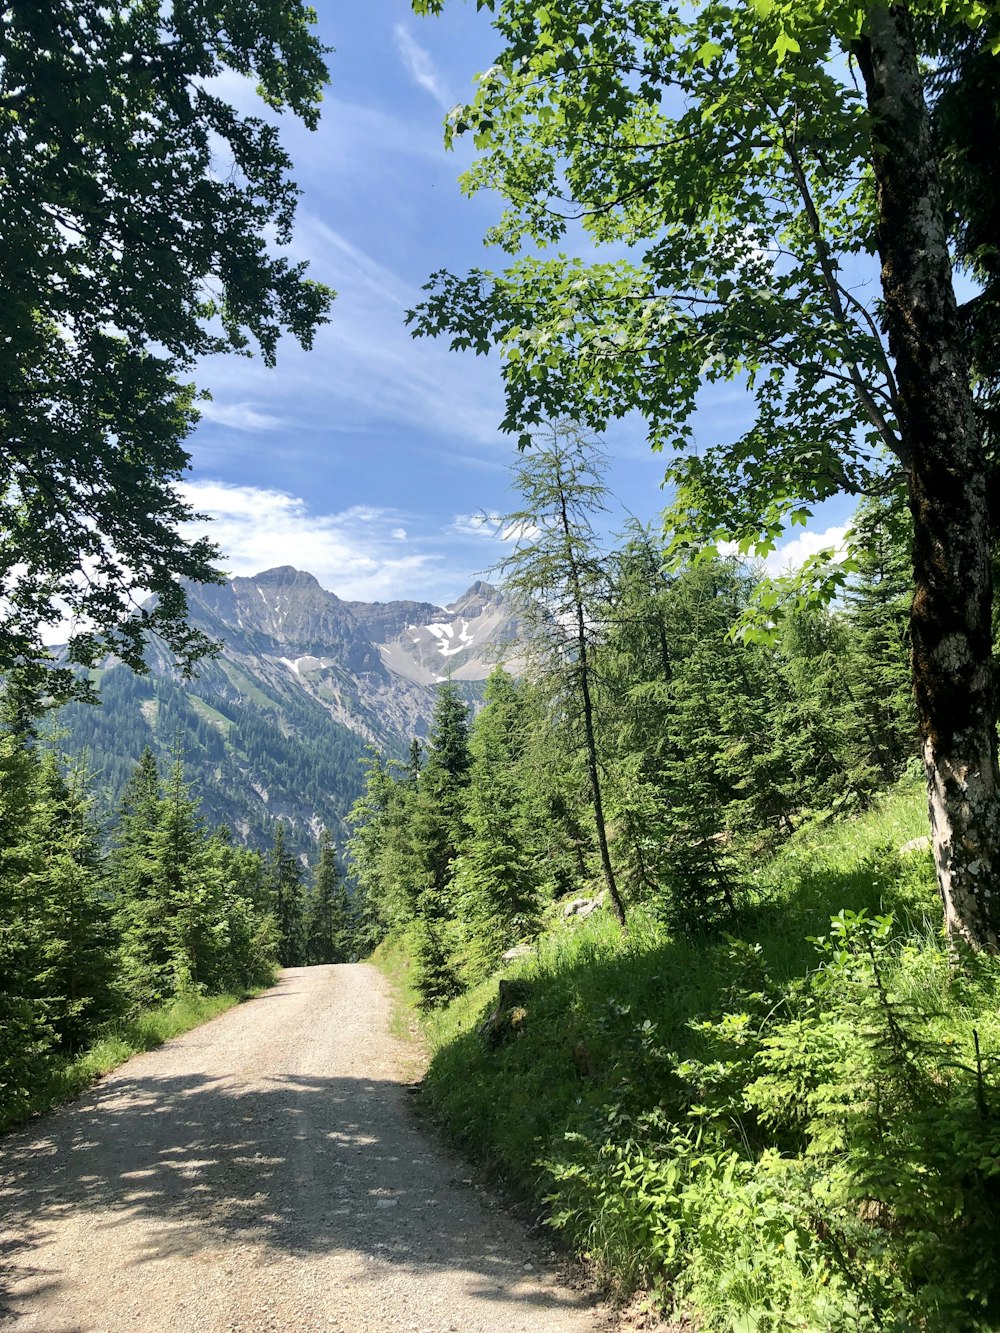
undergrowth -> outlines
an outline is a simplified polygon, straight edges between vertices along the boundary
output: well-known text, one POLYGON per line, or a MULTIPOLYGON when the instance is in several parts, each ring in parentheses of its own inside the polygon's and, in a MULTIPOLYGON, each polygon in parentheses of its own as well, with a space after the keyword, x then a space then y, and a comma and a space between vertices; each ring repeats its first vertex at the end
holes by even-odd
POLYGON ((260 991, 205 996, 194 994, 183 996, 163 1006, 109 1021, 98 1028, 91 1043, 74 1055, 52 1055, 34 1087, 14 1104, 0 1102, 0 1134, 77 1096, 99 1079, 138 1053, 155 1049, 166 1041, 214 1018, 260 991))
POLYGON ((742 1333, 795 1330, 922 1330, 933 1333, 1000 1328, 1000 1077, 1000 964, 985 958, 950 959, 939 931, 940 912, 928 853, 899 856, 898 847, 923 831, 924 807, 920 794, 904 790, 862 818, 801 832, 755 876, 750 905, 725 936, 673 937, 651 912, 634 909, 626 936, 602 912, 574 925, 553 916, 534 953, 505 969, 528 984, 517 1032, 496 1045, 477 1032, 496 999, 495 976, 426 1021, 435 1052, 424 1086, 425 1103, 449 1135, 545 1206, 549 1223, 604 1267, 623 1290, 646 1287, 665 1310, 696 1312, 705 1328, 742 1333))

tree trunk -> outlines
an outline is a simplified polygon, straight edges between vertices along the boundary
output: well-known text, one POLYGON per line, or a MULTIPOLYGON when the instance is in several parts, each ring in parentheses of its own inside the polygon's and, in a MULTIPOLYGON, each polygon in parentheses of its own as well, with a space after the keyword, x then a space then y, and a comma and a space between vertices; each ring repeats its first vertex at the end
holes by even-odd
POLYGON ((887 331, 897 373, 914 540, 915 593, 911 618, 913 675, 927 779, 933 846, 949 937, 995 951, 1000 943, 1000 821, 991 626, 992 587, 986 460, 975 413, 956 302, 934 152, 909 15, 903 6, 870 6, 866 35, 856 47, 872 118, 872 158, 878 201, 878 236, 887 331))
POLYGON ((561 475, 557 472, 561 524, 565 543, 565 555, 570 574, 574 605, 578 660, 578 672, 583 706, 587 764, 600 857, 607 891, 615 915, 622 928, 626 928, 625 910, 617 886, 608 845, 600 779, 590 686, 590 672, 587 639, 586 613, 579 569, 575 557, 565 493, 561 475))

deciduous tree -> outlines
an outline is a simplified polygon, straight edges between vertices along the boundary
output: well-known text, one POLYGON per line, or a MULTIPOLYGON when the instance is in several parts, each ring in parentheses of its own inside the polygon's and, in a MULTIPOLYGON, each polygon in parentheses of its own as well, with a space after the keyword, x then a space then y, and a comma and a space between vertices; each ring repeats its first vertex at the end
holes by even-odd
MULTIPOLYGON (((490 237, 509 252, 563 241, 573 220, 617 253, 602 263, 536 253, 518 257, 504 273, 437 274, 415 319, 418 333, 450 333, 454 346, 502 350, 507 393, 506 428, 525 438, 537 422, 565 414, 601 430, 611 418, 641 412, 653 447, 677 450, 666 475, 678 487, 677 544, 727 536, 766 552, 789 521, 804 521, 814 501, 905 482, 914 530, 913 669, 939 881, 949 932, 979 948, 1000 944, 1000 816, 991 634, 991 584, 987 456, 973 403, 968 358, 952 280, 949 226, 920 68, 962 23, 983 24, 990 7, 978 0, 911 0, 907 3, 759 0, 755 3, 563 0, 496 0, 489 6, 503 48, 471 105, 452 111, 447 135, 471 132, 482 155, 464 178, 467 190, 497 190, 509 205, 490 237), (753 424, 733 440, 695 441, 692 411, 702 385, 727 380, 746 385, 753 424), (880 285, 880 305, 868 303, 863 280, 870 274, 880 285)), ((418 10, 439 10, 443 0, 416 0, 418 10)))
POLYGON ((136 0, 110 5, 94 0, 13 0, 0 11, 0 190, 4 201, 0 250, 0 435, 0 589, 5 609, 0 634, 0 667, 41 675, 47 689, 72 689, 74 673, 40 669, 43 628, 71 616, 70 662, 89 666, 109 650, 141 669, 144 637, 155 629, 188 661, 208 643, 185 623, 186 604, 177 578, 213 579, 213 546, 181 536, 179 526, 194 515, 176 487, 189 463, 184 441, 197 418, 193 389, 185 381, 198 357, 221 351, 247 352, 255 343, 270 364, 284 329, 308 346, 332 296, 274 248, 289 241, 297 193, 276 128, 259 116, 241 114, 224 97, 219 75, 253 79, 269 107, 289 110, 314 127, 326 74, 323 49, 310 28, 315 15, 301 0, 136 0), (156 608, 139 609, 137 597, 156 594, 156 608))

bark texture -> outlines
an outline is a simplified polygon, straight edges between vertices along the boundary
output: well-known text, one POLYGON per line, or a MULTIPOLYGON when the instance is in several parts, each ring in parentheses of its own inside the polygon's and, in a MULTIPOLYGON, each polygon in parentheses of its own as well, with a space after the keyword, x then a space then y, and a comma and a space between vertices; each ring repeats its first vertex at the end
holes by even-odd
POLYGON ((913 520, 915 593, 912 612, 913 675, 927 777, 933 846, 949 935, 976 948, 997 949, 1000 938, 1000 820, 991 625, 992 590, 987 465, 973 406, 968 362, 954 292, 944 216, 929 121, 909 15, 904 5, 874 5, 870 8, 867 35, 856 48, 872 117, 872 158, 878 198, 878 234, 886 321, 902 407, 902 437, 907 448, 909 499, 913 520))

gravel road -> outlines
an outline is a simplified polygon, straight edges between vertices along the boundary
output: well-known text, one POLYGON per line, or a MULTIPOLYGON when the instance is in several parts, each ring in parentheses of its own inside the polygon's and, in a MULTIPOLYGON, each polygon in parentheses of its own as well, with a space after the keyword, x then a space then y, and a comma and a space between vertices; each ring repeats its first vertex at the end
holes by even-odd
POLYGON ((406 1083, 416 1074, 414 1049, 390 1036, 391 995, 381 973, 366 965, 287 969, 276 988, 149 1054, 135 1057, 78 1101, 0 1144, 0 1328, 49 1333, 349 1333, 408 1330, 424 1333, 589 1333, 611 1326, 592 1298, 560 1282, 519 1225, 466 1179, 467 1169, 416 1122, 407 1105, 406 1083))

